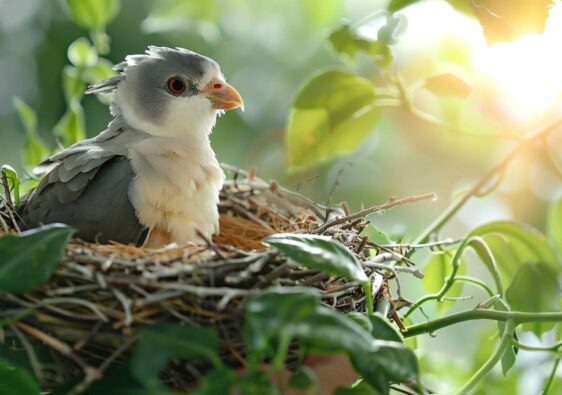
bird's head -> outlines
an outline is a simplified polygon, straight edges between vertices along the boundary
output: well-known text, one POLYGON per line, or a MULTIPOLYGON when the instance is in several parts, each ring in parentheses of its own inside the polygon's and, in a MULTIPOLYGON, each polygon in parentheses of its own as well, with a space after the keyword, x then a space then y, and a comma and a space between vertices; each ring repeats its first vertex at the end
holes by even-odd
POLYGON ((197 135, 210 133, 218 114, 228 109, 243 108, 242 98, 236 90, 225 81, 219 66, 214 60, 185 49, 150 46, 144 55, 128 55, 123 62, 114 67, 121 74, 90 87, 86 93, 101 93, 115 91, 112 106, 112 112, 122 115, 126 122, 135 128, 154 135, 180 138, 186 135, 197 135))

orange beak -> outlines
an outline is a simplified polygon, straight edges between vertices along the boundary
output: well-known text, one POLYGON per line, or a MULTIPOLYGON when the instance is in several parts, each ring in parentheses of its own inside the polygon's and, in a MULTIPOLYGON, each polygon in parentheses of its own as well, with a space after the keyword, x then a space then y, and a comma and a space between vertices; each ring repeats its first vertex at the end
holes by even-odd
POLYGON ((235 88, 223 81, 217 79, 211 81, 203 88, 202 92, 211 102, 213 108, 221 110, 227 110, 239 108, 244 112, 244 106, 243 99, 235 88))

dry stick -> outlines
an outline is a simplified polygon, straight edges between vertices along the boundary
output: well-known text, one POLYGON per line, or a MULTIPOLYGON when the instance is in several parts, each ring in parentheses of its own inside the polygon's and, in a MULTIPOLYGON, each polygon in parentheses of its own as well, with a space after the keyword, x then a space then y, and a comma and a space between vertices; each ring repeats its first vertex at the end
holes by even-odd
POLYGON ((313 232, 320 234, 324 232, 328 229, 334 226, 365 217, 371 214, 402 205, 430 199, 436 199, 436 193, 428 193, 430 194, 416 195, 400 199, 392 198, 385 202, 385 203, 368 208, 347 216, 340 217, 325 223, 313 232))
MULTIPOLYGON (((510 163, 523 152, 528 149, 529 146, 538 141, 544 140, 551 132, 562 126, 562 120, 560 120, 531 136, 523 141, 514 149, 501 161, 490 169, 475 185, 453 204, 425 230, 422 233, 412 244, 421 244, 426 243, 431 235, 443 227, 467 202, 471 197, 479 195, 482 189, 495 177, 501 174, 510 163)), ((412 250, 406 255, 410 256, 413 252, 412 250)))
POLYGON ((429 248, 445 246, 461 243, 463 239, 457 239, 447 238, 447 239, 435 241, 436 242, 431 242, 418 244, 410 243, 401 243, 389 244, 379 245, 382 247, 401 250, 408 249, 414 249, 429 248))
POLYGON ((6 172, 2 171, 2 182, 4 189, 5 196, 4 198, 8 214, 11 220, 13 225, 18 233, 22 232, 21 231, 15 218, 14 213, 19 217, 15 206, 11 198, 6 172))
POLYGON ((413 266, 415 266, 415 263, 406 256, 398 252, 391 248, 386 247, 373 242, 368 241, 367 244, 379 250, 384 251, 393 255, 398 262, 402 262, 402 261, 408 265, 413 266))
POLYGON ((353 166, 352 162, 348 161, 346 161, 341 167, 338 172, 336 176, 331 189, 328 195, 328 206, 331 202, 331 199, 336 190, 340 184, 340 178, 342 175, 345 169, 349 166, 349 167, 353 166))
POLYGON ((0 196, 0 200, 3 200, 6 208, 7 213, 14 227, 18 233, 21 233, 21 230, 15 218, 14 213, 16 211, 12 204, 10 199, 0 196))
POLYGON ((386 265, 381 263, 377 263, 372 261, 369 261, 362 263, 363 266, 376 269, 383 270, 389 270, 395 272, 405 272, 411 274, 420 279, 424 279, 424 273, 418 269, 409 267, 386 265))
POLYGON ((44 343, 51 348, 63 355, 68 357, 83 369, 87 379, 92 380, 98 379, 100 376, 100 372, 95 368, 89 365, 78 355, 74 353, 72 347, 38 329, 21 322, 17 322, 13 324, 24 332, 44 343))
POLYGON ((3 170, 2 173, 2 182, 4 190, 6 202, 8 206, 8 209, 15 207, 12 201, 7 178, 6 174, 3 170))
POLYGON ((2 216, 2 212, 0 212, 0 224, 1 224, 3 228, 5 233, 9 233, 10 229, 2 216))

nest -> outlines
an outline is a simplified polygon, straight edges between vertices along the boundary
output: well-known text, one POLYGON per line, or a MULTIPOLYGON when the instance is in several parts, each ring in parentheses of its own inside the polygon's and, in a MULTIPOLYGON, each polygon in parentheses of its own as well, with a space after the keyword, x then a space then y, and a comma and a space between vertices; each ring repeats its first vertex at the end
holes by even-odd
MULTIPOLYGON (((74 240, 68 245, 58 268, 48 283, 28 293, 17 295, 0 293, 0 320, 13 319, 13 323, 0 329, 0 342, 26 351, 35 374, 45 388, 51 388, 69 379, 93 375, 113 362, 124 360, 135 339, 135 328, 160 322, 186 322, 216 329, 221 339, 221 354, 223 361, 232 366, 243 366, 245 353, 241 337, 245 299, 271 285, 315 287, 320 291, 324 303, 342 312, 364 311, 364 295, 359 285, 324 273, 303 268, 262 243, 263 238, 271 234, 290 232, 323 234, 342 242, 364 262, 378 253, 398 254, 397 250, 374 244, 360 234, 367 225, 365 214, 403 203, 396 199, 356 214, 350 214, 346 207, 327 207, 281 187, 275 182, 267 182, 239 169, 224 166, 229 176, 221 193, 220 214, 221 232, 205 245, 170 246, 159 249, 149 249, 117 244, 100 245, 74 240)), ((170 365, 163 376, 172 387, 183 388, 206 367, 183 364, 170 365)), ((387 283, 394 273, 379 270, 381 285, 373 298, 392 302, 387 283)), ((0 234, 3 225, 10 224, 13 214, 5 203, 0 216, 0 234)), ((367 274, 375 274, 376 266, 366 267, 367 274)))

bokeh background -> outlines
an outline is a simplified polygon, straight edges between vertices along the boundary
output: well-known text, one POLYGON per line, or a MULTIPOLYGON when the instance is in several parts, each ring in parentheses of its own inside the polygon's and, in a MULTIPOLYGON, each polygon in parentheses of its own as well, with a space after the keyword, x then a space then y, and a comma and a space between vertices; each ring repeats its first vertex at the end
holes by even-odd
MULTIPOLYGON (((411 91, 413 104, 455 128, 439 126, 398 109, 389 111, 352 154, 333 158, 302 170, 287 166, 286 125, 295 92, 317 71, 329 68, 352 70, 370 79, 380 79, 380 70, 366 57, 359 56, 355 61, 341 60, 329 46, 326 37, 344 21, 355 23, 387 6, 387 0, 286 0, 282 1, 224 0, 122 0, 120 12, 106 30, 111 38, 109 60, 116 64, 128 54, 143 52, 147 45, 181 46, 209 56, 218 62, 229 81, 245 99, 246 112, 232 111, 220 118, 211 138, 219 160, 247 169, 256 167, 261 178, 274 179, 322 202, 347 202, 353 210, 384 201, 390 196, 437 192, 440 200, 402 207, 373 218, 372 222, 396 241, 413 238, 448 206, 457 193, 473 183, 487 169, 501 159, 520 140, 562 117, 562 50, 562 8, 558 3, 550 9, 544 32, 524 35, 512 42, 488 44, 479 21, 456 10, 444 0, 423 1, 402 11, 407 25, 398 43, 392 46, 395 59, 391 68, 411 91), (439 73, 453 73, 463 79, 471 89, 467 98, 440 98, 423 88, 425 79, 439 73)), ((0 164, 9 163, 22 174, 26 173, 20 157, 24 139, 23 128, 12 103, 14 95, 22 99, 38 113, 40 137, 53 149, 56 145, 52 130, 66 109, 62 87, 62 68, 68 64, 67 47, 77 38, 89 34, 69 19, 58 0, 0 0, 0 164)), ((498 191, 484 198, 470 201, 442 233, 443 237, 459 237, 477 225, 496 219, 517 219, 544 230, 548 205, 562 195, 561 179, 544 153, 531 150, 512 165, 498 191)), ((490 325, 464 324, 442 332, 437 338, 424 337, 419 352, 426 370, 425 378, 436 390, 455 387, 482 362, 490 350, 490 325)), ((537 353, 519 358, 514 372, 504 380, 499 374, 488 378, 483 393, 535 393, 546 373, 547 356, 537 353)), ((102 131, 110 119, 107 106, 94 96, 86 96, 83 102, 88 137, 102 131)), ((359 28, 364 36, 375 35, 381 19, 373 18, 359 28)), ((562 158, 562 137, 560 132, 550 141, 554 154, 562 158)), ((411 282, 408 294, 413 300, 424 291, 419 284, 411 282)), ((475 302, 459 301, 452 309, 471 307, 475 302)), ((481 297, 470 289, 466 296, 481 297)), ((537 342, 530 334, 526 341, 537 342)), ((426 257, 418 256, 421 265, 426 257)))

